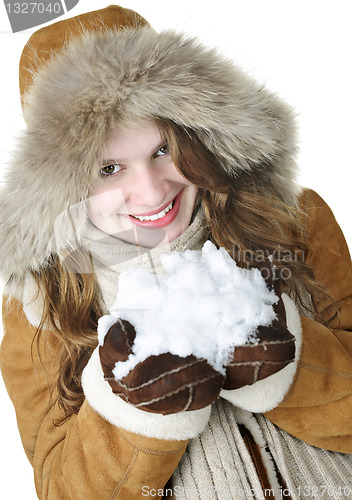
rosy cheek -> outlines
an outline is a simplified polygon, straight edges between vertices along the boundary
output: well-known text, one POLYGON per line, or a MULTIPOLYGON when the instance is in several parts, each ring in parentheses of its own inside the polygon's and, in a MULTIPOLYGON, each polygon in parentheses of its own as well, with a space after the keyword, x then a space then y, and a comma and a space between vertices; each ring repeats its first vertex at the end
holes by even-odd
POLYGON ((182 176, 182 175, 176 168, 173 163, 170 163, 168 171, 169 178, 176 182, 188 185, 192 185, 192 184, 189 180, 182 176))
POLYGON ((123 208, 125 205, 125 199, 122 191, 120 188, 110 189, 104 189, 98 186, 92 193, 89 199, 88 209, 88 213, 92 215, 92 213, 104 215, 110 215, 118 212, 120 213, 124 211, 123 208))

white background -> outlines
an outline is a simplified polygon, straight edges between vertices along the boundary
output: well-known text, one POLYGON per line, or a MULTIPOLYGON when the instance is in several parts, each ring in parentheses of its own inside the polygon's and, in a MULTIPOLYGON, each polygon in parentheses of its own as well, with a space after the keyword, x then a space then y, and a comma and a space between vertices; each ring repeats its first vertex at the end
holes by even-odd
MULTIPOLYGON (((345 234, 350 248, 352 248, 352 227, 350 220, 351 172, 352 168, 351 149, 352 83, 351 52, 352 42, 350 0, 215 0, 180 0, 169 2, 162 0, 120 0, 120 5, 135 10, 144 16, 157 31, 171 27, 200 37, 207 45, 219 47, 222 52, 239 63, 243 68, 296 107, 300 128, 300 152, 298 162, 301 170, 300 183, 317 191, 330 205, 345 234)), ((1 82, 0 151, 0 167, 3 172, 16 133, 25 126, 22 119, 18 89, 18 61, 23 47, 33 30, 12 34, 3 2, 0 6, 0 37, 2 72, 1 82)), ((0 497, 9 500, 36 500, 31 468, 22 449, 15 421, 15 414, 1 379, 0 384, 1 411, 0 440, 0 497)), ((97 0, 80 0, 79 4, 62 19, 110 5, 97 0)))

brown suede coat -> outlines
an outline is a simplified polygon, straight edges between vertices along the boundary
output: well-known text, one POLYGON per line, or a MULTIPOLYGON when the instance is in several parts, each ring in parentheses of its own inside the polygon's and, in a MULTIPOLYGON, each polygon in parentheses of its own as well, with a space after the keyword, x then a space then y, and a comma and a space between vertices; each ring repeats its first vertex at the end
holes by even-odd
MULTIPOLYGON (((59 426, 54 423, 63 419, 62 411, 55 405, 58 362, 56 341, 48 333, 45 344, 40 346, 42 360, 46 375, 42 369, 36 348, 32 344, 36 329, 29 324, 20 303, 12 299, 4 303, 3 318, 5 333, 0 352, 1 369, 10 396, 16 409, 19 428, 26 453, 34 468, 37 492, 40 499, 59 500, 85 500, 132 499, 143 498, 142 491, 143 486, 161 491, 183 455, 187 442, 151 439, 115 427, 100 416, 85 401, 78 413, 59 426)), ((325 285, 337 303, 340 314, 331 320, 328 327, 302 316, 303 346, 296 376, 289 393, 278 407, 266 414, 269 419, 288 432, 312 445, 352 454, 352 270, 350 256, 342 234, 329 208, 315 192, 306 190, 300 200, 309 212, 310 252, 309 258, 318 280, 325 285)), ((325 313, 327 318, 331 311, 326 308, 325 313)))

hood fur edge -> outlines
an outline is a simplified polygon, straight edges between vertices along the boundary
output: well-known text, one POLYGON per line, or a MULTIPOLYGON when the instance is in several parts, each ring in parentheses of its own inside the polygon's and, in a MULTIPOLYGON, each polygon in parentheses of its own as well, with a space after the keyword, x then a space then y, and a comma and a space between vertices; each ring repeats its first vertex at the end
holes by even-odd
POLYGON ((262 185, 270 185, 286 203, 294 204, 297 194, 295 156, 296 130, 293 110, 274 94, 256 82, 215 50, 208 49, 196 40, 171 31, 156 33, 150 28, 146 27, 138 30, 106 31, 99 33, 86 33, 80 38, 70 42, 36 77, 25 101, 25 117, 28 128, 20 139, 7 175, 0 200, 0 254, 2 262, 2 278, 6 282, 12 275, 22 279, 28 269, 37 269, 45 263, 49 256, 67 245, 74 245, 84 231, 86 220, 85 202, 89 189, 96 181, 100 165, 102 147, 112 129, 124 125, 130 125, 143 118, 159 118, 168 119, 193 130, 209 150, 215 154, 221 166, 233 181, 244 171, 255 176, 262 185), (75 210, 74 224, 72 218, 72 206, 75 210))

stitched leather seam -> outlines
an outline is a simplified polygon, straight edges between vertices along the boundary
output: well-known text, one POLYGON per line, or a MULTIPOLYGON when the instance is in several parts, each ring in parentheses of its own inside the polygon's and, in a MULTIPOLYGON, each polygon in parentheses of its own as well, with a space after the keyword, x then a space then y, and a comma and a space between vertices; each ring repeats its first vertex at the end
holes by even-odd
POLYGON ((190 387, 189 393, 189 397, 188 400, 185 405, 182 411, 187 411, 187 410, 191 404, 193 399, 193 387, 190 387))
MULTIPOLYGON (((153 379, 151 379, 144 383, 134 387, 130 387, 129 385, 123 383, 122 381, 123 379, 118 380, 118 381, 122 388, 131 392, 137 390, 147 387, 151 385, 165 377, 177 373, 186 368, 189 368, 194 366, 204 361, 205 360, 199 359, 197 359, 191 363, 168 371, 161 374, 153 379)), ((115 380, 115 378, 111 377, 104 377, 105 380, 115 380)))
MULTIPOLYGON (((255 343, 247 345, 243 345, 239 346, 238 347, 242 349, 251 349, 257 347, 264 346, 268 346, 281 344, 282 345, 293 342, 293 338, 289 339, 283 340, 271 340, 261 341, 256 344, 255 343)), ((235 351, 236 353, 236 349, 235 347, 235 351)))
MULTIPOLYGON (((281 364, 289 362, 286 360, 277 361, 269 360, 264 360, 262 361, 251 361, 235 362, 229 363, 226 365, 227 367, 246 366, 251 366, 249 365, 261 367, 264 364, 269 365, 281 364)), ((291 363, 293 360, 292 358, 291 363)))
POLYGON ((256 364, 254 372, 254 377, 253 375, 254 381, 254 383, 258 380, 259 372, 261 366, 261 362, 260 364, 256 364))
MULTIPOLYGON (((176 390, 168 393, 167 394, 151 400, 147 401, 145 401, 136 405, 132 405, 138 408, 145 405, 149 405, 149 404, 164 400, 168 397, 187 389, 191 389, 193 387, 193 383, 192 382, 182 386, 176 390)), ((198 384, 201 384, 210 380, 213 378, 217 377, 217 373, 213 375, 205 378, 198 381, 198 384)))
POLYGON ((124 474, 121 479, 116 486, 109 500, 113 500, 125 482, 126 482, 131 471, 135 465, 136 462, 139 454, 139 450, 135 449, 133 453, 132 457, 124 474))
POLYGON ((121 318, 119 318, 118 321, 124 334, 125 340, 131 352, 132 348, 133 341, 132 344, 130 340, 128 337, 124 324, 122 322, 121 318))
POLYGON ((329 374, 335 375, 335 376, 348 379, 352 379, 352 374, 327 369, 310 364, 311 363, 302 362, 301 365, 303 367, 320 373, 329 374))

